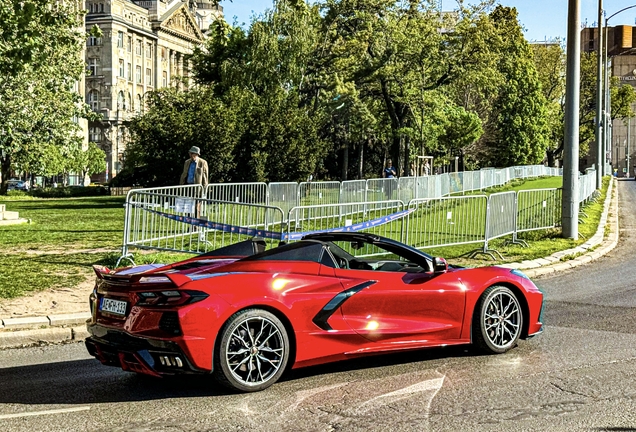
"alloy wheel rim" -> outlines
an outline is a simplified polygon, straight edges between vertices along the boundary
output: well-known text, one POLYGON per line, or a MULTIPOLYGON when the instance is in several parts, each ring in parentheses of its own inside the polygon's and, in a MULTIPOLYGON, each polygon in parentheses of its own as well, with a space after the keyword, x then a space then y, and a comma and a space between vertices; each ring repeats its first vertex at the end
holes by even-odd
POLYGON ((491 343, 498 348, 505 348, 516 340, 521 330, 521 313, 519 304, 515 296, 505 292, 499 292, 490 299, 486 307, 484 317, 484 326, 486 335, 491 343))
POLYGON ((277 326, 267 318, 261 317, 254 317, 243 320, 233 331, 228 340, 226 348, 226 363, 233 377, 246 386, 254 386, 262 384, 270 380, 280 369, 285 352, 283 337, 277 326))

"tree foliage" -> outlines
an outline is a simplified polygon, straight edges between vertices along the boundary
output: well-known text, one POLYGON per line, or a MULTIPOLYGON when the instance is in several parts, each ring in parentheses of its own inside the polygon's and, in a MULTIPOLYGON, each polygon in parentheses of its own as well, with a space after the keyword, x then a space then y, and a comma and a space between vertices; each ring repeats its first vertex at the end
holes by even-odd
MULTIPOLYGON (((561 44, 557 43, 547 46, 536 46, 534 52, 535 64, 543 92, 548 104, 547 126, 548 132, 548 145, 546 152, 549 166, 554 166, 557 159, 562 157, 564 142, 565 91, 565 71, 566 62, 565 53, 561 44)), ((580 70, 579 142, 580 154, 585 156, 590 150, 590 145, 595 139, 596 129, 597 83, 597 52, 581 53, 580 70)), ((623 119, 634 116, 631 106, 636 100, 636 94, 632 85, 621 85, 617 77, 612 77, 609 82, 610 88, 610 98, 612 119, 623 119)))
POLYGON ((90 116, 89 110, 77 90, 77 82, 85 71, 84 60, 81 56, 81 49, 85 39, 83 28, 83 12, 78 8, 79 3, 50 0, 0 0, 0 94, 0 155, 3 183, 0 191, 6 191, 6 183, 12 169, 43 173, 51 170, 55 162, 66 163, 65 154, 81 146, 82 138, 79 134, 80 128, 74 119, 90 116), (62 154, 58 158, 56 152, 62 154))
POLYGON ((249 28, 235 27, 220 19, 213 24, 206 44, 191 55, 192 73, 197 85, 180 94, 172 90, 157 91, 149 98, 149 111, 132 123, 133 140, 126 153, 126 169, 142 184, 173 184, 177 179, 189 146, 199 146, 210 163, 211 181, 297 181, 315 173, 320 178, 348 179, 380 176, 385 159, 390 158, 404 176, 418 155, 433 155, 438 165, 459 156, 471 167, 540 163, 553 140, 550 127, 551 99, 545 96, 530 46, 524 41, 515 9, 499 7, 491 0, 469 5, 460 0, 454 13, 440 13, 432 0, 324 0, 311 4, 301 0, 276 0, 271 10, 253 20, 249 28))

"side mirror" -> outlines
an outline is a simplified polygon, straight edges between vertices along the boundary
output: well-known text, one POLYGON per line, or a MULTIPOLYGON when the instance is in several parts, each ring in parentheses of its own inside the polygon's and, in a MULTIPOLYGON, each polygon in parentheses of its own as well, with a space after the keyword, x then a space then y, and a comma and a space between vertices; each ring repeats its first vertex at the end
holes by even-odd
POLYGON ((433 273, 437 274, 444 273, 448 271, 448 265, 445 259, 440 257, 435 257, 433 260, 433 273))

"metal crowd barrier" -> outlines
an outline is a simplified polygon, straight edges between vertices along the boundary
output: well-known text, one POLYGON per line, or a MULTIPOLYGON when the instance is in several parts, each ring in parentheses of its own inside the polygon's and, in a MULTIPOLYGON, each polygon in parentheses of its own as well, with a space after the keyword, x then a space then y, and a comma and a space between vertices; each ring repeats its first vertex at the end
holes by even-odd
POLYGON ((517 194, 516 233, 521 232, 553 228, 560 226, 561 222, 562 202, 562 189, 539 189, 535 190, 521 190, 517 194))
MULTIPOLYGON (((489 241, 498 238, 515 234, 516 230, 517 200, 517 193, 513 191, 491 194, 488 198, 488 204, 486 228, 486 232, 483 253, 490 253, 494 252, 489 247, 489 241)), ((517 237, 513 237, 514 242, 517 237)))
POLYGON ((206 189, 205 198, 209 200, 220 201, 226 201, 255 204, 268 205, 268 187, 266 183, 260 182, 253 183, 236 183, 214 184, 209 184, 206 189))
POLYGON ((290 209, 298 205, 298 183, 292 182, 277 182, 275 183, 269 183, 269 192, 267 204, 272 206, 281 208, 286 216, 290 209))
POLYGON ((473 195, 471 196, 447 197, 431 199, 417 199, 410 202, 408 207, 414 211, 408 215, 408 221, 405 242, 414 247, 421 249, 442 246, 447 246, 474 243, 483 243, 485 239, 488 197, 484 195, 473 195))
POLYGON ((258 204, 227 201, 211 200, 200 198, 202 191, 201 186, 180 186, 178 187, 130 191, 127 197, 123 247, 120 261, 124 258, 130 259, 130 248, 160 250, 173 252, 204 253, 254 236, 263 237, 272 241, 276 238, 280 239, 285 228, 284 215, 280 208, 258 204))
POLYGON ((331 204, 337 204, 340 202, 341 186, 339 181, 325 181, 323 182, 303 182, 299 184, 298 192, 299 196, 297 201, 297 205, 331 204))
MULTIPOLYGON (((407 208, 413 212, 395 222, 372 228, 372 232, 406 242, 415 247, 424 248, 484 242, 484 252, 488 252, 488 241, 511 234, 514 242, 517 232, 551 228, 560 225, 561 205, 560 189, 512 192, 482 196, 457 196, 464 193, 504 184, 512 179, 548 175, 561 175, 561 170, 539 166, 525 166, 426 176, 332 182, 243 183, 211 184, 205 189, 198 185, 180 186, 131 190, 127 195, 122 256, 127 256, 131 247, 160 250, 200 253, 232 243, 259 230, 283 234, 338 228, 388 215, 407 208), (201 220, 215 223, 201 225, 201 220), (237 231, 227 231, 228 227, 234 227, 237 231), (185 221, 178 217, 197 219, 185 221)), ((595 195, 595 171, 579 176, 579 202, 583 204, 595 195)))

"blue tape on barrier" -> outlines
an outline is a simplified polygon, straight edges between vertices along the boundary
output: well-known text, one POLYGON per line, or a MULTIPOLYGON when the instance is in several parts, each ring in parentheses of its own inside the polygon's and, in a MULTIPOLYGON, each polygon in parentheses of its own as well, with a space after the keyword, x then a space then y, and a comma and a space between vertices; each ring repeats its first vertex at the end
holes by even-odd
POLYGON ((355 224, 349 226, 310 231, 290 233, 283 233, 266 230, 231 225, 214 222, 192 217, 182 216, 161 212, 147 208, 138 204, 134 206, 166 218, 196 226, 208 228, 219 231, 250 236, 254 236, 276 240, 290 241, 299 240, 306 235, 331 232, 355 232, 383 225, 404 217, 414 211, 414 209, 405 210, 385 216, 368 221, 355 224))
POLYGON ((250 236, 255 236, 277 240, 281 240, 282 235, 280 232, 276 232, 265 230, 231 225, 208 221, 203 219, 185 216, 181 216, 162 212, 146 208, 141 205, 137 205, 135 206, 141 208, 146 211, 177 221, 200 227, 208 228, 219 231, 250 236))
POLYGON ((414 211, 414 209, 408 209, 410 210, 405 210, 375 219, 368 221, 355 224, 349 226, 319 230, 294 233, 284 233, 282 240, 287 241, 299 240, 306 235, 331 232, 355 232, 383 225, 403 217, 414 211))

